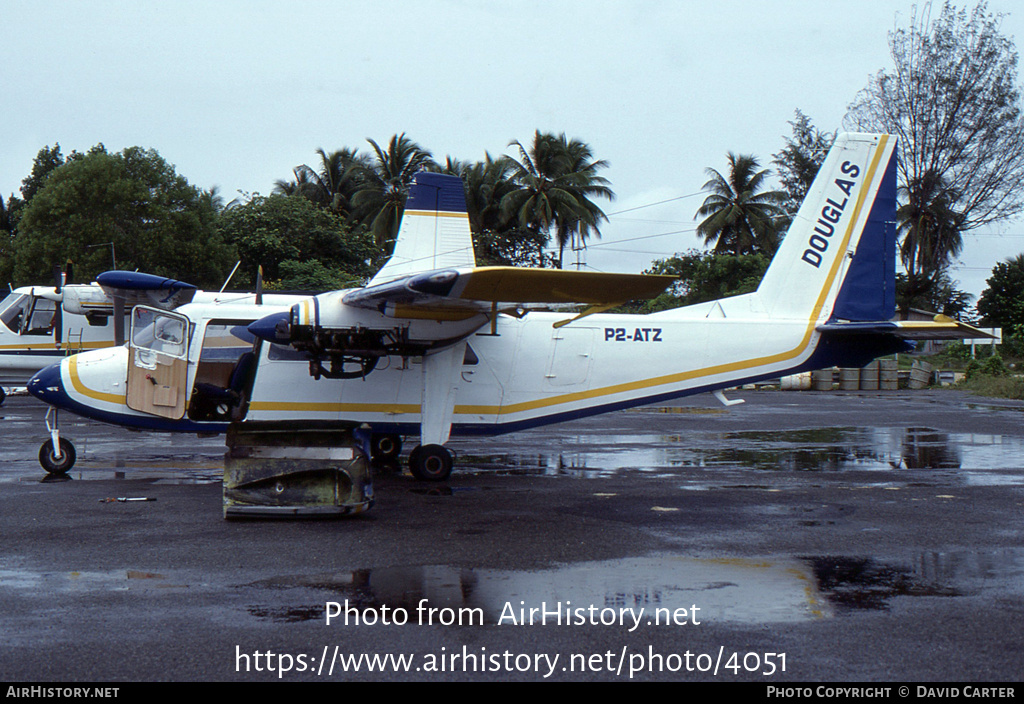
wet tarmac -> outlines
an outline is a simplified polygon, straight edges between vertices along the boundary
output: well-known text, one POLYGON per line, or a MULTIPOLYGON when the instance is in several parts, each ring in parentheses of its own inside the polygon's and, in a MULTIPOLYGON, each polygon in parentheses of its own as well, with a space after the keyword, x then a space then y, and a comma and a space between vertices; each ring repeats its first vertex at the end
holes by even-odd
POLYGON ((62 432, 77 443, 79 461, 65 481, 46 481, 35 457, 45 437, 42 406, 28 397, 10 397, 0 410, 3 444, 0 455, 0 671, 11 681, 634 680, 784 682, 1015 682, 1024 668, 1024 404, 939 391, 869 393, 740 391, 729 394, 748 402, 725 409, 709 396, 493 438, 454 439, 457 472, 444 485, 422 484, 396 467, 380 467, 375 478, 376 507, 362 516, 330 520, 222 520, 221 511, 222 439, 134 433, 61 415, 62 432))

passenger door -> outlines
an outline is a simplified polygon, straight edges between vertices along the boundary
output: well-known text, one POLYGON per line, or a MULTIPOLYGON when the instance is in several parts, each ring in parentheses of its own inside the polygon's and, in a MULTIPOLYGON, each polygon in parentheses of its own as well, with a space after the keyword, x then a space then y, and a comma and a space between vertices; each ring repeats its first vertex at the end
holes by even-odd
POLYGON ((131 409, 171 419, 180 419, 184 416, 186 393, 189 332, 189 320, 183 315, 143 306, 136 306, 132 312, 129 339, 129 361, 127 404, 131 409))

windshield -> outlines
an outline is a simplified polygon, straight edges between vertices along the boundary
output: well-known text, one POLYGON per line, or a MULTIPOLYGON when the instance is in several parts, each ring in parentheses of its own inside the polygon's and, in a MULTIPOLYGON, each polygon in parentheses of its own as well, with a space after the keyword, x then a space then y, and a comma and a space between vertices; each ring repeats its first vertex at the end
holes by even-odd
POLYGON ((8 294, 3 301, 3 306, 0 310, 0 319, 8 329, 16 333, 20 331, 21 323, 24 313, 25 303, 28 296, 24 294, 8 294))

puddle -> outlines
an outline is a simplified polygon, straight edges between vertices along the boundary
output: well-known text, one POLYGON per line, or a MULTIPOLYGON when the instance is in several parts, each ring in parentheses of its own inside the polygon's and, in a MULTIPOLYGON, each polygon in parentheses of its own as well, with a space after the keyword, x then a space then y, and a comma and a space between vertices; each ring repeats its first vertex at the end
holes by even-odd
POLYGON ((532 453, 513 450, 491 454, 460 454, 462 468, 495 471, 503 473, 600 477, 628 471, 648 476, 670 476, 682 469, 714 470, 719 469, 819 473, 861 471, 932 470, 944 471, 970 485, 1024 484, 1024 438, 997 434, 948 433, 924 427, 888 428, 837 427, 778 431, 756 431, 671 435, 650 433, 602 436, 578 434, 565 436, 557 451, 532 453))
MULTIPOLYGON (((986 589, 1024 593, 1024 549, 983 552, 938 552, 923 554, 907 565, 862 557, 836 556, 707 559, 670 556, 591 562, 533 571, 464 569, 448 566, 391 567, 345 573, 273 578, 250 585, 271 589, 313 589, 327 593, 349 625, 409 622, 448 625, 531 625, 539 625, 543 617, 549 625, 600 623, 602 618, 634 629, 687 622, 761 624, 802 622, 835 617, 858 610, 886 610, 896 597, 954 597, 973 594, 986 589)), ((254 616, 288 622, 323 619, 325 607, 315 606, 272 610, 258 605, 249 609, 254 616)))
POLYGON ((25 591, 37 594, 68 594, 92 592, 124 591, 157 588, 161 589, 174 588, 183 588, 187 585, 170 583, 163 574, 130 569, 125 570, 97 571, 75 570, 51 572, 38 572, 22 569, 0 569, 0 591, 25 591))

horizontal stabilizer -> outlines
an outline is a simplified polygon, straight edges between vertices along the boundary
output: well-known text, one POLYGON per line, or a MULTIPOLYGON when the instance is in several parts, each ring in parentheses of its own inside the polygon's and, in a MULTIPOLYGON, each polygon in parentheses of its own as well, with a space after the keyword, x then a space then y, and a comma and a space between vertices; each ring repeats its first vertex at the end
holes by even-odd
POLYGON ((983 330, 940 314, 929 320, 900 320, 869 322, 836 322, 824 324, 817 327, 818 332, 853 335, 878 334, 894 335, 902 339, 919 340, 992 339, 993 335, 983 330))

